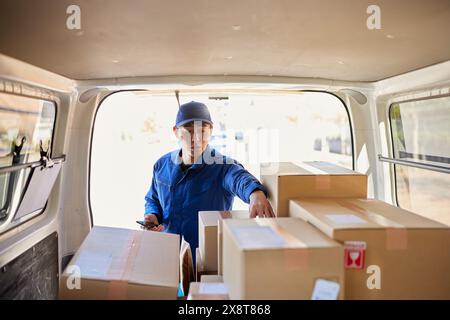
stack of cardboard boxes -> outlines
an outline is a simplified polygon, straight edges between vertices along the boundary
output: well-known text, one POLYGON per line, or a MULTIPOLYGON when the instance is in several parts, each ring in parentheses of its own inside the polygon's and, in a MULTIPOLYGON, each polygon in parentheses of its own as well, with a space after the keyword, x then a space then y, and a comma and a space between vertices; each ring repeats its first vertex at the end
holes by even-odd
POLYGON ((308 199, 291 200, 290 205, 291 216, 303 219, 343 246, 345 251, 345 299, 450 299, 450 228, 441 224, 377 200, 361 199, 314 199, 308 199))
POLYGON ((217 257, 217 264, 210 264, 218 274, 223 274, 223 280, 231 299, 303 299, 318 298, 373 299, 450 299, 450 228, 446 226, 377 200, 367 200, 367 176, 338 166, 322 162, 308 162, 297 166, 290 163, 273 163, 261 167, 261 180, 269 192, 269 199, 277 215, 275 219, 248 219, 248 212, 203 212, 200 225, 200 243, 205 257, 217 257))
MULTIPOLYGON (((444 299, 450 299, 450 231, 449 227, 377 200, 367 199, 367 176, 323 162, 309 162, 297 166, 290 163, 269 164, 261 168, 261 179, 269 192, 269 199, 278 217, 250 219, 248 211, 203 211, 199 213, 199 247, 197 251, 196 282, 190 282, 189 299, 444 299)), ((179 235, 103 227, 94 227, 60 278, 60 299, 177 299, 180 271, 180 240, 179 235)))

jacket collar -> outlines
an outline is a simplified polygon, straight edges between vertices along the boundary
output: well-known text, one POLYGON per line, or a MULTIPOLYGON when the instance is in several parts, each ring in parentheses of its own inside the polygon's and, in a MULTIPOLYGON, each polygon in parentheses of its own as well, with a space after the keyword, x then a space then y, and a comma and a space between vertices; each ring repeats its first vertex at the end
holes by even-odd
MULTIPOLYGON (((220 153, 218 152, 208 144, 201 156, 198 157, 197 161, 193 163, 189 170, 197 170, 207 165, 215 163, 217 158, 220 157, 220 153)), ((171 162, 172 164, 171 169, 171 173, 172 181, 179 182, 184 176, 181 170, 182 158, 181 159, 182 150, 181 148, 171 152, 171 162)))

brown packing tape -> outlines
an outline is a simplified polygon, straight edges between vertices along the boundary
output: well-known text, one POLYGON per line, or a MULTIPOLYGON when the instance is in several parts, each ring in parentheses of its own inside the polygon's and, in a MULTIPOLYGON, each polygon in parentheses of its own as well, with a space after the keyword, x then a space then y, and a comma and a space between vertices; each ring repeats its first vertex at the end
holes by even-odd
POLYGON ((128 280, 133 270, 135 260, 140 248, 144 231, 132 231, 126 245, 124 246, 119 258, 115 260, 116 262, 110 266, 108 273, 110 275, 118 269, 123 270, 120 280, 116 280, 110 281, 108 288, 108 299, 114 300, 117 299, 126 299, 128 292, 128 280))
POLYGON ((408 245, 408 231, 404 226, 385 217, 369 210, 367 210, 355 204, 345 200, 336 200, 337 203, 343 207, 359 213, 365 216, 365 217, 382 226, 385 227, 385 233, 386 237, 385 241, 387 250, 406 250, 408 245))
POLYGON ((309 268, 309 260, 308 249, 305 248, 304 250, 300 250, 286 249, 284 251, 284 258, 286 269, 287 271, 291 271, 298 270, 307 271, 309 268))
POLYGON ((275 222, 274 219, 268 218, 255 218, 256 223, 261 226, 266 226, 270 227, 280 235, 286 241, 288 246, 291 247, 307 247, 307 245, 303 242, 289 233, 286 229, 275 222))
POLYGON ((402 228, 387 228, 386 231, 386 249, 389 250, 406 250, 408 245, 408 232, 406 228, 400 229, 402 228))
POLYGON ((329 190, 331 187, 331 176, 327 175, 318 175, 314 177, 315 181, 315 189, 323 191, 324 190, 329 190))

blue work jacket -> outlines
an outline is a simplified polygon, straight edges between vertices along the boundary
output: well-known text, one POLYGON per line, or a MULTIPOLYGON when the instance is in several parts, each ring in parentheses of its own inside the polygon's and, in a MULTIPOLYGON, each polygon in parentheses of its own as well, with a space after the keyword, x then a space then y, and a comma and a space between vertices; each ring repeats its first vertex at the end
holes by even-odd
POLYGON ((195 263, 195 250, 198 246, 198 211, 218 210, 222 211, 231 210, 234 197, 237 196, 245 202, 249 203, 250 194, 257 189, 262 191, 267 195, 265 187, 237 161, 223 155, 208 145, 201 157, 183 173, 181 167, 182 162, 180 149, 166 154, 157 160, 153 168, 153 175, 150 188, 145 198, 145 214, 155 214, 159 222, 164 224, 165 232, 180 234, 190 244, 193 258, 195 263))

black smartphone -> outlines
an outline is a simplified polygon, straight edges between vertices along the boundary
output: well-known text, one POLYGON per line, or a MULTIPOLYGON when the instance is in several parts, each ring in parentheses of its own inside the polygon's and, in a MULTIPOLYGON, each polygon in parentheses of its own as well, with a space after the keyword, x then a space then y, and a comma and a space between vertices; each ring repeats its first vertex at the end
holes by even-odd
POLYGON ((135 222, 146 228, 152 228, 158 226, 157 224, 152 223, 146 224, 145 221, 139 220, 135 222))

